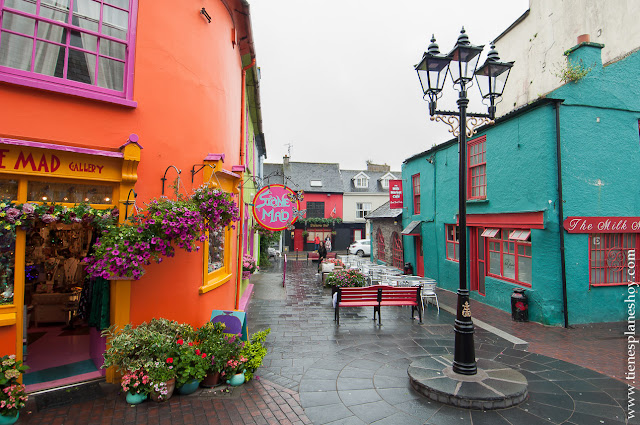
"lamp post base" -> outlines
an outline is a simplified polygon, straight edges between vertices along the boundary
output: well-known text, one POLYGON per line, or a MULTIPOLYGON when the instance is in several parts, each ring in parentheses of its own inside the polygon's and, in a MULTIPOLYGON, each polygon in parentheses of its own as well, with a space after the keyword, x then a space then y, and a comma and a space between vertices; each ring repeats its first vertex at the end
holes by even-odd
POLYGON ((477 372, 477 365, 475 356, 474 335, 474 326, 471 317, 471 313, 469 301, 469 289, 458 289, 457 296, 457 316, 454 327, 455 336, 453 370, 456 373, 464 375, 475 375, 477 372))
POLYGON ((453 360, 451 355, 441 356, 435 355, 414 361, 408 369, 411 386, 422 395, 438 402, 463 408, 485 410, 502 409, 517 405, 526 399, 528 383, 524 375, 517 371, 494 361, 485 359, 479 359, 477 373, 472 376, 455 373, 452 368, 453 360))

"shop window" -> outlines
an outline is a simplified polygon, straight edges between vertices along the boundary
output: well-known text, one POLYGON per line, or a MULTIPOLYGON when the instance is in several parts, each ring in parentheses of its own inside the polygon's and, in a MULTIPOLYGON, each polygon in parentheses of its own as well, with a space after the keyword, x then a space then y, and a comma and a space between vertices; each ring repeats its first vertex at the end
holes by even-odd
POLYGON ((486 199, 486 137, 484 136, 477 139, 470 141, 468 145, 468 199, 486 199))
POLYGON ((377 250, 377 256, 378 260, 385 261, 386 261, 385 250, 385 243, 383 234, 380 228, 379 227, 376 234, 377 250))
POLYGON ((510 229, 501 229, 494 237, 488 238, 489 248, 489 266, 487 274, 491 276, 505 279, 531 288, 532 282, 532 248, 530 240, 530 230, 510 229))
POLYGON ((636 249, 639 245, 639 235, 632 233, 612 234, 589 234, 589 257, 590 285, 595 286, 608 286, 625 285, 631 282, 638 282, 638 267, 635 266, 629 269, 630 262, 633 266, 637 263, 636 259, 636 249))
POLYGON ((130 98, 128 87, 132 82, 134 35, 130 25, 136 19, 132 12, 137 8, 137 0, 17 0, 6 0, 0 8, 2 25, 0 32, 0 71, 9 82, 106 100, 110 97, 119 98, 130 98))
POLYGON ((417 174, 412 176, 413 201, 413 213, 416 214, 420 214, 420 176, 421 175, 417 174))
POLYGON ((402 270, 404 268, 403 251, 402 241, 397 232, 392 232, 392 265, 397 268, 402 270))
POLYGON ((325 204, 324 202, 316 202, 308 201, 306 204, 307 208, 306 217, 309 218, 324 218, 325 204))
POLYGON ((5 200, 9 200, 16 201, 18 197, 18 180, 0 179, 0 199, 5 200))
POLYGON ((52 202, 63 203, 79 203, 86 202, 90 204, 113 204, 113 186, 108 185, 64 183, 56 183, 40 181, 28 181, 27 190, 27 200, 31 202, 43 202, 48 203, 52 202))
POLYGON ((446 224, 446 258, 453 261, 459 261, 459 226, 451 224, 446 224))
POLYGON ((223 268, 225 264, 225 229, 218 229, 209 233, 208 248, 208 272, 211 273, 223 268))
POLYGON ((14 229, 4 229, 0 229, 0 305, 4 305, 13 304, 14 286, 15 254, 15 245, 16 235, 14 229))
POLYGON ((367 202, 357 202, 356 205, 356 218, 359 218, 364 219, 367 214, 371 211, 371 203, 367 202))

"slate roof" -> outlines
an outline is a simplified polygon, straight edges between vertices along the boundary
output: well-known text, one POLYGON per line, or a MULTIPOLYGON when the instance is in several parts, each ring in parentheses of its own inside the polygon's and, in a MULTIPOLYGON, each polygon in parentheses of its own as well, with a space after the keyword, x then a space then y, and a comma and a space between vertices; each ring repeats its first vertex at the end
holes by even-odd
MULTIPOLYGON (((327 193, 343 193, 343 186, 338 163, 320 163, 298 162, 289 162, 289 165, 277 164, 269 164, 265 163, 263 168, 265 178, 275 171, 284 171, 285 176, 287 177, 286 181, 288 186, 296 190, 303 190, 304 192, 327 193), (323 186, 311 186, 311 180, 320 180, 323 186)), ((282 183, 282 176, 272 177, 264 184, 282 183)))
POLYGON ((389 201, 382 205, 365 216, 366 219, 385 218, 395 218, 399 217, 402 213, 402 209, 389 209, 390 203, 389 201))
MULTIPOLYGON (((363 170, 341 170, 343 186, 343 191, 346 193, 388 193, 388 188, 384 190, 379 179, 390 172, 378 172, 363 170), (357 188, 354 186, 353 177, 361 173, 366 174, 369 178, 369 184, 367 188, 357 188)), ((401 179, 402 175, 401 171, 390 171, 397 179, 401 179)))

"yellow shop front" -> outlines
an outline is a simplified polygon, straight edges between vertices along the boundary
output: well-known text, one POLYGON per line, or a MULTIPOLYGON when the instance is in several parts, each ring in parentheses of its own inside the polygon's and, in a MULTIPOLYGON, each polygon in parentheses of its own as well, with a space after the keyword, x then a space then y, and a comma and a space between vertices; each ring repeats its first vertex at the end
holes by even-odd
POLYGON ((61 205, 70 209, 81 204, 115 215, 114 209, 118 209, 120 222, 125 218, 129 204, 128 199, 136 182, 140 151, 136 135, 132 134, 119 150, 98 150, 46 142, 0 138, 0 295, 0 347, 2 354, 14 354, 31 368, 22 378, 30 392, 100 377, 105 373, 100 369, 104 342, 100 335, 100 329, 118 321, 118 317, 128 317, 129 300, 119 301, 120 287, 129 288, 130 281, 117 281, 100 288, 87 278, 83 261, 97 237, 97 232, 90 223, 74 215, 72 220, 59 220, 60 211, 51 209, 28 226, 15 220, 15 215, 28 213, 37 205, 61 205))

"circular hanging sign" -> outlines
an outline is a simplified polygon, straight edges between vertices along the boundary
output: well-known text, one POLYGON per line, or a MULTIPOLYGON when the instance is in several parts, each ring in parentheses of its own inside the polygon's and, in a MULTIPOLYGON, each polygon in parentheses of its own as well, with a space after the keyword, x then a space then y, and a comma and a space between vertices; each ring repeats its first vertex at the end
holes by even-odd
POLYGON ((277 231, 285 229, 297 220, 300 203, 296 197, 296 193, 291 189, 281 184, 273 184, 265 187, 257 192, 253 200, 253 215, 257 222, 263 227, 272 231, 277 231))

